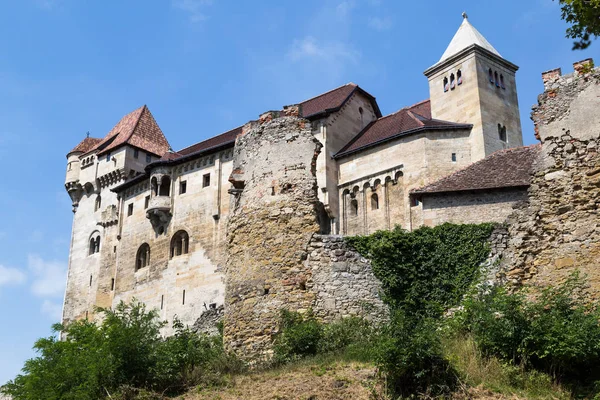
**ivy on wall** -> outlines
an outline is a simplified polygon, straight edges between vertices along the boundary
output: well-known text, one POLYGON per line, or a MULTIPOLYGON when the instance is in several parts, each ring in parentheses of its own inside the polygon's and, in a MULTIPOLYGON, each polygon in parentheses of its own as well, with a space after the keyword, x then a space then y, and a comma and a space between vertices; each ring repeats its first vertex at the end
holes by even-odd
POLYGON ((408 232, 398 227, 391 231, 380 231, 368 236, 347 237, 346 241, 364 256, 372 261, 373 272, 382 283, 384 301, 394 309, 401 309, 410 315, 438 316, 449 308, 456 306, 472 284, 479 276, 480 266, 489 255, 489 238, 494 228, 494 224, 458 225, 446 223, 433 228, 423 227, 412 232, 408 232))

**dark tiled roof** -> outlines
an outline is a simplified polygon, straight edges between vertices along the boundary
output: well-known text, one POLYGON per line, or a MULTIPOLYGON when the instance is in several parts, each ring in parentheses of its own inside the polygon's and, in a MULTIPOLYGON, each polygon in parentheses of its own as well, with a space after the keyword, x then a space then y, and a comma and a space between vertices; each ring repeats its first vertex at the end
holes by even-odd
POLYGON ((472 164, 467 167, 422 188, 412 190, 410 194, 417 194, 451 192, 471 190, 477 190, 529 186, 533 164, 541 148, 540 144, 531 146, 519 147, 498 151, 479 161, 472 164))
POLYGON ((335 155, 336 158, 353 153, 413 132, 431 129, 469 129, 473 126, 469 124, 460 124, 441 120, 431 119, 431 114, 430 101, 426 100, 411 106, 400 110, 394 113, 378 119, 367 126, 343 148, 335 155))
POLYGON ((70 154, 76 152, 81 152, 86 153, 96 146, 96 145, 102 141, 102 139, 98 138, 87 137, 83 140, 74 148, 67 154, 70 154))
POLYGON ((144 105, 123 117, 111 130, 102 141, 90 150, 94 150, 98 151, 98 155, 105 153, 122 145, 129 144, 143 150, 158 156, 162 156, 167 152, 170 147, 168 142, 146 105, 144 105))
POLYGON ((184 156, 203 151, 213 148, 231 144, 233 145, 237 136, 242 133, 242 127, 238 127, 231 130, 216 136, 195 144, 178 151, 178 153, 184 156))
POLYGON ((306 118, 341 108, 345 102, 354 92, 358 87, 355 83, 350 83, 332 90, 307 100, 300 103, 303 117, 306 118))

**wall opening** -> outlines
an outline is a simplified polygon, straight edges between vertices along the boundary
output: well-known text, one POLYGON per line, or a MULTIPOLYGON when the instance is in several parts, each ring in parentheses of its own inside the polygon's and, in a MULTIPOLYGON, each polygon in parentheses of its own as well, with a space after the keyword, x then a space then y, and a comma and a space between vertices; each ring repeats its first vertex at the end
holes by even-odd
POLYGON ((375 193, 374 192, 371 196, 371 209, 374 210, 378 210, 379 208, 379 199, 377 194, 375 193))
POLYGON ((136 261, 135 270, 137 271, 140 269, 150 265, 150 247, 147 243, 143 243, 139 248, 136 255, 136 261))
POLYGON ((167 176, 163 176, 162 179, 159 190, 159 196, 169 196, 170 194, 170 189, 171 181, 169 177, 167 176))
POLYGON ((172 237, 170 249, 170 256, 171 258, 185 254, 189 253, 189 236, 187 232, 183 230, 180 230, 172 237))

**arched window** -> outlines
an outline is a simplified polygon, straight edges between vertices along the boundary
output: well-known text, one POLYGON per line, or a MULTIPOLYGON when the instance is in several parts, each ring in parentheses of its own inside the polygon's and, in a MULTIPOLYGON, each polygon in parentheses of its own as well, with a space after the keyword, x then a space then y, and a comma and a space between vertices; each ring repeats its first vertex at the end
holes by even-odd
POLYGON ((456 75, 452 74, 450 76, 450 89, 453 90, 455 88, 456 84, 455 80, 455 76, 456 75))
POLYGON ((358 201, 355 199, 351 201, 350 205, 351 211, 351 215, 356 216, 358 215, 358 201))
POLYGON ((490 83, 494 83, 494 78, 492 69, 490 68, 488 72, 489 78, 490 83))
POLYGON ((176 257, 189 252, 189 234, 185 231, 181 230, 176 233, 173 237, 171 241, 170 250, 170 258, 176 257))
POLYGON ((99 194, 96 198, 95 203, 95 211, 98 211, 101 207, 101 197, 99 194))
POLYGON ((379 209, 379 202, 378 195, 375 193, 374 192, 371 196, 371 208, 372 210, 376 210, 379 209))
POLYGON ((97 230, 90 236, 89 243, 88 255, 93 255, 91 254, 99 253, 100 245, 100 234, 97 230))
POLYGON ((140 269, 150 265, 150 247, 147 243, 143 243, 139 248, 137 252, 136 259, 136 263, 135 267, 136 271, 140 269))
POLYGON ((152 177, 151 180, 151 191, 154 196, 158 196, 158 186, 157 179, 156 177, 152 177))
POLYGON ((449 90, 449 86, 448 79, 447 77, 444 77, 443 84, 444 92, 447 92, 449 90))
POLYGON ((462 84, 462 75, 461 70, 458 70, 457 73, 457 84, 460 85, 462 84))
POLYGON ((496 86, 499 87, 500 87, 499 79, 498 74, 496 71, 494 74, 495 81, 494 81, 496 86))
POLYGON ((503 89, 507 88, 505 87, 504 78, 502 74, 500 76, 500 85, 502 89, 503 89))
POLYGON ((158 195, 161 196, 169 196, 170 194, 171 179, 167 176, 163 176, 162 179, 158 195))

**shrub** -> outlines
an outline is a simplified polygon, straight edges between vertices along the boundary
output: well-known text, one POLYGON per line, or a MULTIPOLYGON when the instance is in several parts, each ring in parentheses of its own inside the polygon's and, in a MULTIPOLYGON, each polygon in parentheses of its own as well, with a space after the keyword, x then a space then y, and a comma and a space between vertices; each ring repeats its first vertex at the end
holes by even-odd
POLYGON ((305 356, 317 354, 319 343, 323 334, 323 325, 317 321, 311 313, 304 315, 286 310, 281 310, 280 319, 280 332, 275 340, 273 348, 276 362, 285 362, 300 358, 305 356))
POLYGON ((406 313, 438 317, 446 310, 457 305, 468 289, 479 276, 479 267, 489 254, 488 240, 493 228, 493 224, 469 225, 456 225, 447 223, 433 228, 424 227, 411 232, 405 231, 398 227, 391 231, 380 231, 368 236, 346 237, 347 242, 372 261, 373 272, 382 283, 385 301, 393 308, 402 308, 406 313))
POLYGON ((585 297, 585 286, 583 280, 577 275, 573 275, 563 284, 553 287, 548 287, 529 299, 522 292, 510 293, 501 288, 495 288, 477 298, 468 300, 465 304, 465 312, 457 318, 463 319, 463 328, 472 333, 481 349, 487 354, 547 372, 557 377, 569 380, 591 379, 599 376, 600 358, 600 311, 597 303, 585 297))
POLYGON ((385 329, 378 347, 377 363, 382 372, 386 374, 388 384, 393 393, 404 397, 416 394, 426 394, 430 396, 436 396, 446 394, 453 390, 457 382, 457 376, 453 369, 443 355, 436 321, 430 318, 419 318, 409 317, 399 310, 394 314, 390 323, 385 329))
POLYGON ((177 393, 195 383, 203 381, 206 376, 217 375, 239 367, 240 363, 223 350, 221 339, 195 334, 176 319, 174 323, 175 335, 165 339, 160 336, 160 329, 165 324, 158 319, 156 311, 148 311, 143 304, 134 301, 130 304, 120 303, 114 310, 98 309, 103 315, 102 324, 97 324, 86 321, 78 321, 66 326, 56 325, 52 328, 56 333, 63 332, 66 340, 58 340, 56 336, 40 339, 35 344, 34 349, 39 353, 38 357, 26 361, 22 374, 2 388, 3 392, 18 400, 66 399, 70 400, 99 399, 115 393, 116 398, 126 399, 135 396, 146 398, 155 398, 147 391, 158 390, 165 393, 177 393))

